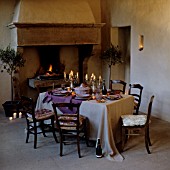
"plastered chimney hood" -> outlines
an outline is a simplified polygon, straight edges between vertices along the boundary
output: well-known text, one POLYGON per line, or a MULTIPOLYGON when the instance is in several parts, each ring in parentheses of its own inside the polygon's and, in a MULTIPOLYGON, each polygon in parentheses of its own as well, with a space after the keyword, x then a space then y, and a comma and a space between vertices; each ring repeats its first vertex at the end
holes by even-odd
POLYGON ((13 20, 9 27, 16 29, 17 41, 17 46, 30 46, 53 45, 63 45, 96 44, 100 44, 100 33, 101 27, 105 24, 101 23, 96 23, 92 12, 90 7, 87 1, 81 0, 48 0, 50 1, 42 0, 21 0, 17 5, 15 11, 13 20))

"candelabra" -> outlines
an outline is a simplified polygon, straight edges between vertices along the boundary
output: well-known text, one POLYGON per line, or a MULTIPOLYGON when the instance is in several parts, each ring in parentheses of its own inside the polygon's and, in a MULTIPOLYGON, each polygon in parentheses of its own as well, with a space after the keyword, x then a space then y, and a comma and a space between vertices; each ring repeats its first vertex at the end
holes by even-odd
POLYGON ((69 78, 68 78, 65 76, 64 78, 65 82, 70 82, 70 88, 73 89, 74 87, 75 86, 79 84, 79 80, 78 75, 69 74, 69 78))

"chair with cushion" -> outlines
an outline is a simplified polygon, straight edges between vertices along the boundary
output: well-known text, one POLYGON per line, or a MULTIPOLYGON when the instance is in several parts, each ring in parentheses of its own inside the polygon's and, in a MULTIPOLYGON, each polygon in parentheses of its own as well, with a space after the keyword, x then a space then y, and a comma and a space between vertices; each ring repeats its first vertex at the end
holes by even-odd
POLYGON ((87 118, 79 114, 79 110, 80 104, 68 103, 53 103, 52 105, 55 113, 56 119, 56 125, 60 135, 60 156, 64 155, 63 154, 63 144, 68 144, 77 143, 77 146, 79 158, 81 158, 80 149, 80 140, 83 136, 86 140, 87 147, 88 145, 87 125, 87 118), (69 114, 65 113, 63 114, 59 114, 58 112, 58 108, 64 108, 62 107, 68 108, 75 111, 75 113, 69 114))
POLYGON ((149 135, 149 125, 151 121, 150 120, 152 108, 152 104, 153 102, 154 96, 151 96, 150 101, 148 107, 148 111, 147 115, 123 115, 121 116, 122 124, 122 150, 123 152, 124 145, 130 135, 141 135, 142 130, 144 131, 145 141, 145 146, 148 153, 149 154, 151 153, 149 149, 149 146, 151 146, 151 143, 149 135))
POLYGON ((25 115, 26 120, 27 124, 27 130, 26 143, 28 143, 30 133, 34 135, 34 149, 38 148, 37 147, 37 134, 43 133, 44 137, 46 137, 46 132, 52 132, 53 134, 53 136, 56 142, 58 142, 55 132, 54 125, 54 121, 55 115, 53 111, 52 110, 44 109, 35 111, 35 105, 32 98, 27 97, 25 96, 21 96, 21 103, 20 101, 22 111, 25 115), (45 124, 44 121, 45 121, 47 120, 48 124, 45 124))
POLYGON ((139 84, 130 84, 129 87, 129 95, 133 95, 134 97, 134 110, 135 110, 134 114, 138 114, 139 113, 139 109, 141 102, 143 88, 144 87, 139 84))
POLYGON ((111 90, 111 94, 119 94, 120 93, 125 94, 126 85, 127 83, 125 81, 121 80, 110 80, 109 85, 109 89, 111 90))

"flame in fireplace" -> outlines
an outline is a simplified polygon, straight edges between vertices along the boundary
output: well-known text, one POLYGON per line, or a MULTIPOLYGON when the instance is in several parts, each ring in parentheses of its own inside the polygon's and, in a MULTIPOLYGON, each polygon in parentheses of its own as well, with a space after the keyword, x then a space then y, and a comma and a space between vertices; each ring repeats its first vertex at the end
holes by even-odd
POLYGON ((51 72, 52 72, 52 65, 50 64, 48 71, 51 72))

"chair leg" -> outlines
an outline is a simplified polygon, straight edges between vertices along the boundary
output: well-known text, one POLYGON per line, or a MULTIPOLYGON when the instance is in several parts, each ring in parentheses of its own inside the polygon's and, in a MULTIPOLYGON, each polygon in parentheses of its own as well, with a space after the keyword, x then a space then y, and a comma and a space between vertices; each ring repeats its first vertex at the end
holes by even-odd
POLYGON ((89 134, 87 130, 88 128, 88 120, 86 120, 85 125, 84 133, 85 135, 85 139, 87 147, 91 146, 89 144, 89 134))
POLYGON ((36 147, 37 145, 37 127, 35 125, 34 130, 34 149, 38 148, 36 147))
POLYGON ((27 128, 27 134, 26 139, 26 143, 28 143, 29 137, 29 130, 27 128))
POLYGON ((53 136, 57 144, 58 143, 59 143, 55 133, 54 124, 54 118, 51 119, 52 130, 53 136))
POLYGON ((150 139, 149 130, 149 126, 148 124, 147 131, 147 137, 149 145, 150 146, 152 146, 150 139))
POLYGON ((40 127, 42 131, 44 137, 47 137, 45 133, 44 126, 44 122, 42 120, 40 123, 40 127))
POLYGON ((63 136, 60 132, 60 156, 62 156, 63 148, 63 136))
POLYGON ((27 144, 29 139, 29 135, 30 131, 29 133, 30 126, 28 120, 27 121, 27 131, 26 142, 27 144))
POLYGON ((79 134, 77 134, 77 146, 79 158, 81 158, 80 149, 80 143, 79 134))
POLYGON ((152 154, 151 153, 149 149, 149 143, 148 139, 147 128, 145 128, 145 146, 148 153, 148 154, 152 154))
POLYGON ((134 114, 134 115, 138 115, 139 111, 139 108, 137 108, 134 114))

